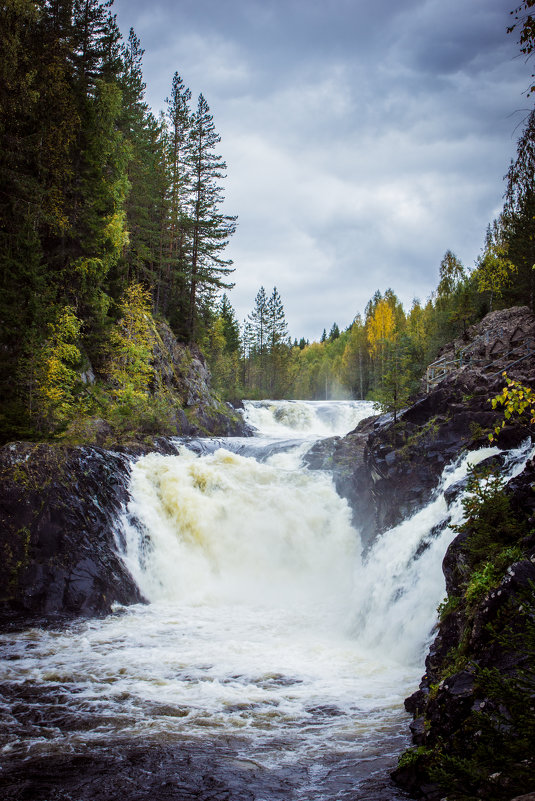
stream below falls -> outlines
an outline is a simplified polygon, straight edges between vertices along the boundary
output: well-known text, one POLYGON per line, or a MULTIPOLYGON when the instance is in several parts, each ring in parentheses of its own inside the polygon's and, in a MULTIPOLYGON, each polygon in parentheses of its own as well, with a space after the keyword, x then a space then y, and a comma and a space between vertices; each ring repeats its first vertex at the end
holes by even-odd
MULTIPOLYGON (((238 801, 396 801, 407 797, 389 781, 389 772, 410 740, 403 699, 417 687, 437 608, 445 593, 440 563, 454 534, 446 523, 462 519, 460 499, 448 508, 442 491, 464 478, 468 466, 496 451, 486 448, 446 468, 440 489, 426 508, 379 538, 365 556, 347 503, 336 494, 330 475, 302 467, 302 456, 317 438, 345 434, 374 410, 369 402, 261 402, 246 403, 245 416, 258 432, 257 437, 176 441, 177 456, 150 454, 132 464, 131 501, 116 529, 126 563, 150 604, 116 608, 107 618, 79 621, 54 630, 33 629, 1 635, 0 697, 1 797, 9 801, 161 801, 165 800, 238 801)), ((528 455, 520 450, 510 456, 509 474, 518 472, 528 455)))

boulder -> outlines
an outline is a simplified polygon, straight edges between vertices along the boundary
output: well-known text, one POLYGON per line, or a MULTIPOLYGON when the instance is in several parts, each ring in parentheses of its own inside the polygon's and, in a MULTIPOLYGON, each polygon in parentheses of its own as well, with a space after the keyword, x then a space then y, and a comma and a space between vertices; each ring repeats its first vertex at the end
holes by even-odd
POLYGON ((114 453, 95 447, 69 447, 39 444, 13 443, 0 449, 0 554, 0 620, 5 624, 62 616, 106 614, 110 611, 113 603, 136 603, 144 600, 119 554, 121 536, 118 519, 126 501, 130 459, 126 454, 114 453))

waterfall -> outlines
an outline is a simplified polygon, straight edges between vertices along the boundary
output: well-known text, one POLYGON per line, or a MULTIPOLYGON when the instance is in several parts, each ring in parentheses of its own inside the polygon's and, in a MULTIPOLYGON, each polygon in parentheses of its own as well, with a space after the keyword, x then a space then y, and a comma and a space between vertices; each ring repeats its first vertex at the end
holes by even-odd
POLYGON ((289 437, 297 437, 315 440, 319 438, 340 435, 344 435, 357 426, 360 421, 374 414, 374 403, 365 401, 267 401, 245 401, 245 418, 248 423, 264 435, 280 438, 289 437))
POLYGON ((281 458, 273 457, 265 464, 221 448, 201 458, 184 447, 177 456, 149 455, 135 464, 132 472, 130 518, 128 526, 129 562, 141 589, 150 600, 197 601, 214 603, 228 601, 264 605, 302 601, 323 608, 330 606, 335 598, 341 606, 350 591, 354 564, 360 549, 359 536, 351 527, 349 506, 336 494, 329 476, 280 467, 281 458), (139 538, 139 526, 146 534, 139 538))
MULTIPOLYGON (((405 662, 420 662, 436 619, 436 608, 445 595, 445 583, 442 571, 442 561, 448 546, 456 534, 451 527, 462 522, 465 491, 459 491, 448 507, 444 493, 456 485, 463 488, 469 468, 499 453, 498 447, 491 447, 464 454, 444 469, 440 482, 429 503, 409 518, 377 538, 361 567, 359 584, 355 597, 354 628, 355 636, 366 646, 388 653, 405 662)), ((534 452, 528 439, 521 447, 508 453, 504 460, 503 475, 507 482, 520 473, 534 452)))
MULTIPOLYGON (((462 520, 462 483, 469 466, 497 452, 488 448, 465 456, 445 468, 439 487, 426 507, 378 538, 364 556, 347 502, 337 495, 330 474, 305 468, 302 457, 318 437, 343 435, 372 413, 372 405, 364 402, 246 402, 244 416, 258 431, 252 439, 176 440, 176 455, 149 454, 131 464, 130 502, 120 523, 125 561, 150 604, 121 608, 103 620, 82 621, 56 630, 35 629, 0 638, 7 655, 0 670, 3 685, 40 688, 43 720, 57 721, 43 733, 38 725, 25 729, 23 703, 19 727, 14 724, 3 751, 23 759, 131 743, 179 746, 200 754, 203 748, 221 748, 227 771, 246 776, 231 801, 241 801, 254 783, 256 797, 269 801, 282 797, 299 801, 349 801, 357 796, 391 801, 402 798, 385 777, 408 740, 403 698, 413 690, 422 672, 424 652, 445 587, 440 564, 454 532, 450 526, 462 520), (57 696, 68 697, 69 725, 58 725, 57 696), (448 506, 443 492, 456 484, 460 489, 448 506)), ((520 471, 532 452, 528 444, 506 456, 502 472, 508 479, 520 471)))

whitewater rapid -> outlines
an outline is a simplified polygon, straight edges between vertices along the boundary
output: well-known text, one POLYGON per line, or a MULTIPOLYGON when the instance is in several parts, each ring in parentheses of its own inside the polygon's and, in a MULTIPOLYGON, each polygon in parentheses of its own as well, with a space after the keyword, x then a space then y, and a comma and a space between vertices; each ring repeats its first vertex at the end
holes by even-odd
MULTIPOLYGON (((73 751, 134 742, 187 744, 192 749, 223 748, 227 770, 254 770, 255 799, 267 801, 277 797, 315 801, 362 798, 391 800, 403 797, 389 784, 388 773, 407 740, 403 698, 415 688, 423 669, 423 654, 445 591, 440 562, 454 534, 447 524, 463 517, 460 497, 448 508, 442 491, 465 478, 469 466, 496 451, 487 448, 446 467, 441 486, 427 507, 380 538, 363 557, 358 530, 352 527, 348 503, 337 495, 329 474, 304 468, 302 456, 318 437, 344 434, 374 410, 366 402, 247 402, 243 415, 259 434, 249 439, 175 441, 176 455, 151 454, 132 463, 131 500, 117 529, 123 557, 149 604, 118 609, 106 619, 81 622, 53 631, 36 629, 0 638, 9 658, 1 668, 1 682, 41 688, 46 697, 66 693, 76 722, 66 731, 60 727, 28 730, 15 721, 3 752, 31 759, 62 749, 73 751)), ((519 448, 504 469, 513 476, 529 455, 519 448)))

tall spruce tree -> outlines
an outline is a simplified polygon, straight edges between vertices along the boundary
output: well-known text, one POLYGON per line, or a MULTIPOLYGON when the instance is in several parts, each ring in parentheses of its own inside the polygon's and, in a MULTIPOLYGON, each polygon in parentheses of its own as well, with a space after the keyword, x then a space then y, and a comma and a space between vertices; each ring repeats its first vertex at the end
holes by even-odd
POLYGON ((266 329, 269 352, 268 357, 269 370, 267 378, 270 395, 277 396, 285 391, 287 382, 287 373, 289 364, 290 352, 288 341, 288 331, 283 304, 278 290, 275 286, 267 304, 267 324, 266 329))
POLYGON ((172 81, 171 96, 166 99, 167 107, 167 156, 169 176, 167 245, 165 249, 166 269, 165 268, 166 284, 161 301, 162 309, 165 314, 171 313, 173 327, 183 335, 187 337, 189 330, 186 323, 188 311, 187 300, 187 285, 191 268, 192 160, 191 145, 192 117, 189 105, 192 94, 176 71, 172 81))
POLYGON ((267 309, 267 339, 270 351, 283 344, 287 344, 288 331, 283 304, 279 292, 275 286, 266 307, 267 309))
POLYGON ((222 214, 220 208, 224 199, 219 181, 225 177, 226 163, 214 151, 220 140, 220 136, 216 133, 212 115, 205 99, 201 93, 193 120, 190 138, 192 183, 191 241, 191 260, 189 270, 189 302, 187 327, 189 340, 193 341, 195 337, 199 303, 212 303, 215 291, 220 288, 231 288, 232 284, 227 283, 225 279, 233 270, 232 261, 223 259, 221 255, 236 227, 236 217, 222 214))
POLYGON ((265 288, 261 286, 254 300, 254 307, 248 318, 252 327, 254 346, 255 353, 260 356, 265 353, 267 341, 268 319, 268 300, 265 288))
POLYGON ((528 304, 533 311, 535 307, 535 272, 533 268, 535 259, 535 109, 529 115, 523 132, 518 142, 516 159, 511 164, 506 177, 507 183, 503 220, 504 224, 504 236, 508 257, 518 270, 513 287, 504 291, 504 297, 511 302, 520 302, 528 304))
POLYGON ((239 353, 241 348, 241 341, 239 324, 236 318, 235 312, 225 292, 222 297, 219 308, 219 315, 222 320, 223 332, 225 339, 225 348, 228 353, 239 353))

